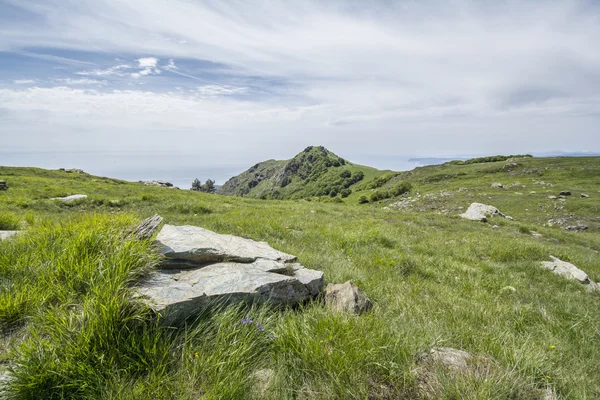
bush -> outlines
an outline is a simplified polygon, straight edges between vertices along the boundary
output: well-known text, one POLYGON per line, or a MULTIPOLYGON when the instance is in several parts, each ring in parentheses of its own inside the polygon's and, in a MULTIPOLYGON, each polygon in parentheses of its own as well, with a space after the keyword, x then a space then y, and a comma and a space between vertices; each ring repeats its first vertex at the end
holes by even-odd
POLYGON ((406 193, 409 193, 412 188, 412 184, 409 182, 401 182, 401 183, 397 185, 389 191, 392 196, 399 196, 406 193))
POLYGON ((390 193, 386 190, 379 190, 371 194, 370 199, 371 202, 374 202, 385 199, 390 197, 390 193))
POLYGON ((340 193, 341 197, 344 198, 348 197, 352 192, 352 190, 347 188, 340 191, 340 193))
POLYGON ((18 230, 19 228, 20 223, 20 219, 17 215, 9 213, 3 213, 1 214, 0 215, 0 230, 18 230))
POLYGON ((369 201, 366 196, 364 196, 364 195, 360 197, 358 201, 359 204, 364 204, 369 202, 369 201))

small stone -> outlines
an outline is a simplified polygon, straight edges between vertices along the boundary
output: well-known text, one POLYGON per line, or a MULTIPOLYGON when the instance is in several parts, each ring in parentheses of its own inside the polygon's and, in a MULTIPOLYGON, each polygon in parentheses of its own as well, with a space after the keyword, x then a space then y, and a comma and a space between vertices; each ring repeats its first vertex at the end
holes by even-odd
POLYGON ((5 180, 0 180, 0 190, 8 190, 8 187, 5 180))
POLYGON ((156 214, 141 222, 134 230, 134 235, 136 238, 141 240, 146 239, 150 239, 154 234, 158 228, 163 219, 162 217, 156 214))
POLYGON ((583 198, 589 198, 590 196, 586 194, 581 194, 580 197, 583 198))
POLYGON ((553 200, 555 200, 559 197, 555 196, 548 196, 548 199, 553 200))
POLYGON ((497 188, 501 189, 504 188, 503 184, 499 183, 492 183, 491 186, 493 188, 497 188))
POLYGON ((363 291, 350 281, 343 284, 329 284, 325 290, 325 303, 328 308, 336 312, 344 312, 353 313, 359 315, 367 311, 372 307, 372 303, 366 296, 363 291))
POLYGON ((61 201, 65 203, 70 203, 75 201, 84 199, 88 197, 87 195, 81 194, 77 194, 68 196, 64 197, 52 198, 49 200, 56 200, 61 201))
POLYGON ((569 191, 561 191, 559 194, 559 195, 564 196, 571 196, 571 192, 569 191))
POLYGON ((20 233, 20 231, 0 231, 0 240, 4 240, 9 239, 20 233))
POLYGON ((512 292, 512 293, 516 292, 516 288, 515 288, 511 286, 506 286, 501 289, 502 292, 512 292))
POLYGON ((571 226, 567 226, 563 229, 570 231, 573 231, 580 232, 588 230, 588 226, 586 225, 573 225, 571 226))

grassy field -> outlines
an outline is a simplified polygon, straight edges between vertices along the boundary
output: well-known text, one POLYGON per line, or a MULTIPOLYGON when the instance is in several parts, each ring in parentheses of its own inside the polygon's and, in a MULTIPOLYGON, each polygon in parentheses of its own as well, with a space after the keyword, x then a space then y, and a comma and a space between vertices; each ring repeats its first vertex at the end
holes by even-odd
POLYGON ((513 170, 502 170, 507 162, 427 167, 398 175, 383 188, 408 180, 414 189, 403 197, 359 205, 357 199, 372 190, 355 193, 338 204, 302 200, 292 201, 258 200, 155 187, 80 174, 25 168, 0 167, 0 179, 6 180, 10 189, 0 193, 0 229, 25 229, 18 238, 0 243, 0 370, 12 371, 3 396, 13 399, 409 399, 417 397, 416 371, 420 354, 433 347, 454 347, 491 360, 493 367, 483 376, 442 377, 441 399, 541 399, 540 389, 551 388, 563 399, 600 399, 600 295, 542 269, 538 264, 553 255, 577 265, 595 281, 600 281, 600 220, 600 158, 594 158, 521 159, 513 170), (155 213, 162 215, 169 224, 187 224, 268 242, 276 249, 296 255, 306 267, 324 271, 327 282, 354 281, 374 302, 373 310, 361 317, 333 314, 316 301, 297 309, 277 310, 235 307, 202 313, 196 322, 177 328, 165 326, 142 305, 131 299, 131 286, 155 267, 158 257, 148 242, 133 240, 128 232, 138 221, 155 213), (457 215, 475 201, 496 206, 515 221, 496 218, 486 224, 461 219, 457 215), (546 223, 553 220, 590 225, 587 232, 570 232, 546 223), (81 193, 90 197, 69 205, 49 198, 81 193), (574 195, 563 201, 546 198, 568 189, 574 195), (246 316, 262 323, 264 332, 241 322, 246 316), (503 183, 505 189, 491 188, 493 182, 503 183), (382 208, 401 201, 408 206, 382 208))

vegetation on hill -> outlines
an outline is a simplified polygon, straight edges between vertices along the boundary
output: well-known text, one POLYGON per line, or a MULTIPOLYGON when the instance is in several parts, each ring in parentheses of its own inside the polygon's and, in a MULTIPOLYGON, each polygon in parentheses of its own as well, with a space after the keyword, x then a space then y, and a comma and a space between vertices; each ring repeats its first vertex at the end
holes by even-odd
POLYGON ((446 164, 457 165, 464 165, 481 163, 485 163, 502 161, 506 161, 510 159, 517 158, 530 158, 533 156, 529 154, 523 155, 507 155, 509 156, 502 155, 482 157, 474 158, 463 161, 461 160, 455 160, 447 162, 446 164))
POLYGON ((338 156, 321 146, 310 146, 290 160, 282 161, 271 160, 256 164, 248 170, 237 176, 232 178, 219 189, 219 194, 268 199, 296 199, 323 196, 346 198, 352 191, 352 187, 367 177, 369 179, 384 172, 372 168, 353 164, 338 156))
POLYGON ((398 174, 377 188, 354 191, 338 205, 304 201, 268 201, 149 186, 107 178, 38 169, 0 167, 0 179, 6 179, 10 188, 0 193, 0 211, 3 229, 26 229, 13 240, 0 241, 0 370, 12 371, 3 396, 10 399, 199 399, 416 399, 419 355, 433 347, 451 347, 465 350, 492 362, 482 376, 441 377, 441 399, 542 399, 540 389, 552 389, 562 398, 583 399, 600 397, 598 329, 600 322, 600 293, 589 293, 580 285, 542 269, 539 264, 553 255, 578 265, 595 281, 600 281, 600 238, 597 225, 600 212, 600 158, 519 159, 517 169, 502 170, 503 163, 432 166, 398 174), (148 242, 132 240, 129 230, 136 222, 157 212, 169 223, 196 225, 212 230, 268 242, 276 249, 297 255, 305 267, 324 270, 327 282, 354 281, 374 302, 373 310, 359 317, 331 313, 318 300, 296 309, 230 307, 201 314, 198 319, 178 328, 169 327, 131 296, 133 286, 155 266, 158 256, 148 242), (492 204, 515 220, 495 219, 487 224, 464 220, 456 216, 473 201, 492 204), (412 185, 410 192, 397 198, 405 207, 383 209, 390 201, 359 205, 358 197, 395 187, 404 181, 412 185), (589 224, 588 232, 569 232, 547 221, 565 218, 589 224), (49 199, 79 193, 89 197, 69 204, 49 199), (248 316, 261 323, 264 332, 240 321, 248 316), (563 189, 572 191, 570 198, 549 200, 563 189), (490 187, 493 182, 504 183, 504 189, 490 187))

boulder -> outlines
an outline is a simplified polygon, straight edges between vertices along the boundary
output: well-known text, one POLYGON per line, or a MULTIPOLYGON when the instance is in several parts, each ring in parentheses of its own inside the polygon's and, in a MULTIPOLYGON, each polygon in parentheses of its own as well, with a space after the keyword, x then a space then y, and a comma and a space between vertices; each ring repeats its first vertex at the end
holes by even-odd
POLYGON ((165 181, 155 180, 151 180, 153 181, 145 181, 142 183, 146 186, 169 187, 173 187, 173 184, 169 182, 165 181))
POLYGON ((186 263, 180 263, 184 261, 199 264, 223 261, 233 261, 245 263, 250 263, 260 259, 273 260, 283 263, 294 262, 297 257, 275 250, 266 243, 229 235, 222 235, 196 226, 181 226, 165 225, 156 238, 157 243, 161 248, 161 252, 165 257, 162 267, 185 268, 186 263))
POLYGON ((475 221, 487 222, 487 218, 490 216, 496 216, 507 217, 498 210, 498 209, 492 206, 479 203, 472 203, 469 207, 466 212, 460 215, 463 218, 475 221))
POLYGON ((158 228, 163 219, 162 217, 156 214, 141 222, 135 229, 133 233, 136 238, 142 240, 151 238, 154 234, 158 228))
POLYGON ((463 376, 479 381, 485 381, 490 375, 494 373, 492 360, 488 357, 477 357, 465 351, 451 348, 433 348, 423 354, 418 358, 416 371, 419 398, 429 399, 440 398, 442 394, 442 383, 440 379, 440 375, 445 375, 452 378, 463 376))
POLYGON ((0 190, 7 190, 8 188, 7 184, 5 180, 0 180, 0 190))
POLYGON ((65 197, 51 198, 50 200, 58 200, 66 203, 70 203, 75 201, 78 200, 87 198, 87 195, 81 194, 76 194, 74 195, 67 196, 65 197))
POLYGON ((587 225, 569 225, 571 226, 567 226, 563 229, 570 231, 574 231, 579 232, 585 231, 589 228, 588 227, 587 225))
POLYGON ((145 298, 153 309, 163 315, 167 323, 178 323, 214 304, 227 304, 236 303, 259 304, 267 303, 277 306, 291 306, 307 301, 320 293, 324 284, 322 272, 304 268, 301 264, 295 263, 296 257, 273 249, 266 243, 229 235, 223 235, 198 227, 164 225, 156 239, 156 243, 164 257, 159 270, 136 288, 137 295, 145 298))
POLYGON ((561 260, 553 256, 549 256, 553 261, 544 261, 541 263, 543 268, 547 269, 558 275, 562 276, 568 279, 577 281, 582 284, 589 285, 589 289, 598 290, 598 285, 590 280, 589 276, 583 271, 574 265, 570 263, 561 260))
POLYGON ((561 196, 571 196, 571 192, 569 191, 562 191, 558 194, 561 196))
POLYGON ((325 303, 328 308, 336 312, 344 312, 353 313, 359 315, 367 311, 372 307, 372 303, 366 296, 363 291, 350 281, 342 284, 329 284, 325 290, 325 303))
POLYGON ((3 240, 11 238, 19 233, 21 231, 0 231, 0 240, 3 240))

